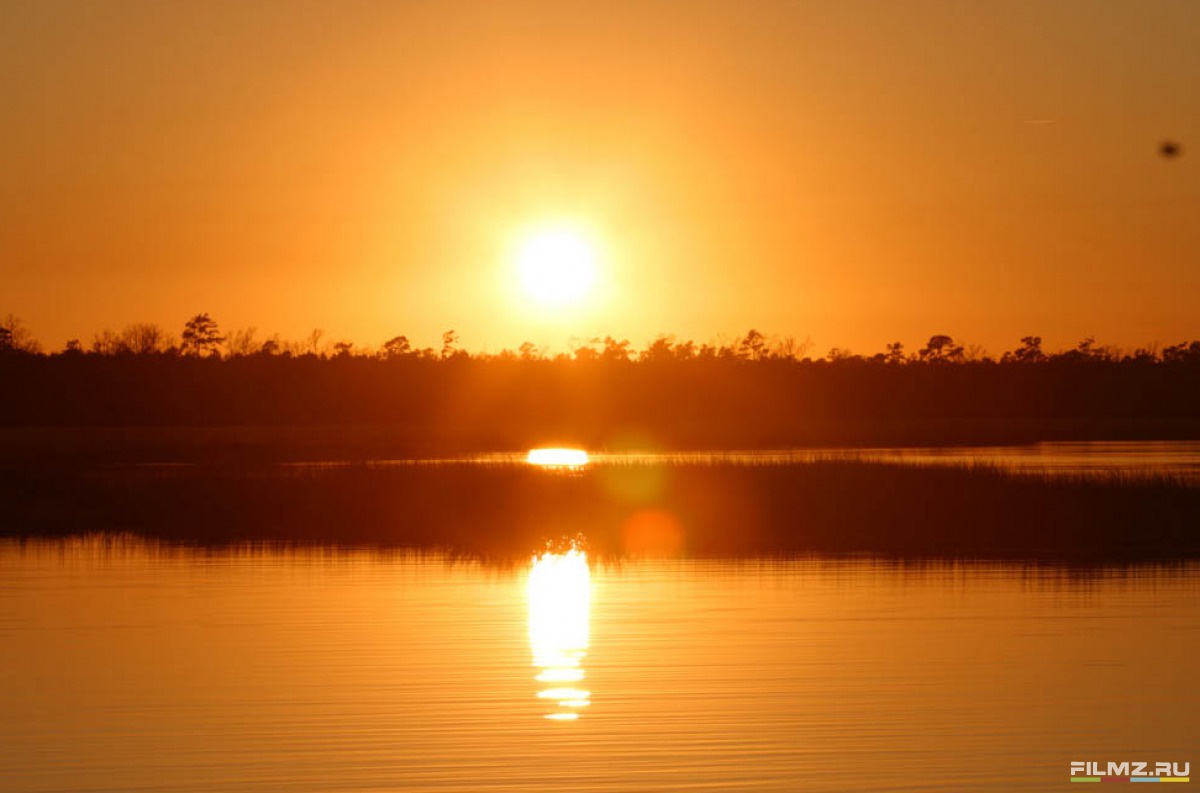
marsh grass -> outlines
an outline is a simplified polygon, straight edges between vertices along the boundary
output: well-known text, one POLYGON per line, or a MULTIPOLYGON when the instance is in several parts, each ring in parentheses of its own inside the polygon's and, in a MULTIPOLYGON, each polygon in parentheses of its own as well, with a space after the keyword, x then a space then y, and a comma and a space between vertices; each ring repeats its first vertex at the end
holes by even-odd
POLYGON ((93 532, 126 532, 153 539, 205 544, 254 542, 434 549, 453 554, 499 558, 524 556, 545 543, 582 535, 598 555, 663 554, 736 557, 815 554, 870 554, 884 557, 1064 560, 1176 560, 1200 558, 1200 488, 1170 477, 1042 476, 1009 473, 987 465, 927 466, 841 459, 822 459, 791 465, 697 463, 594 465, 579 471, 548 471, 517 464, 444 463, 389 466, 358 464, 320 468, 276 466, 189 466, 142 468, 24 468, 6 471, 0 486, 0 533, 12 537, 67 536, 93 532))

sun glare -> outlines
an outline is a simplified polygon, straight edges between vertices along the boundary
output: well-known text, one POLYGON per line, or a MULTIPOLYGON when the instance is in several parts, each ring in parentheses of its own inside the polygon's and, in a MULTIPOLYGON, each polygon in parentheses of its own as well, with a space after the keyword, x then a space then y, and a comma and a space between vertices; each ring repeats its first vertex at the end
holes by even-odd
POLYGON ((522 244, 517 255, 517 266, 523 292, 536 303, 546 306, 564 306, 578 302, 590 292, 596 276, 595 253, 588 241, 578 234, 565 230, 555 230, 534 234, 522 244))
POLYGON ((589 457, 586 451, 578 449, 564 448, 538 448, 529 451, 526 458, 528 464, 549 468, 579 468, 589 463, 589 457))

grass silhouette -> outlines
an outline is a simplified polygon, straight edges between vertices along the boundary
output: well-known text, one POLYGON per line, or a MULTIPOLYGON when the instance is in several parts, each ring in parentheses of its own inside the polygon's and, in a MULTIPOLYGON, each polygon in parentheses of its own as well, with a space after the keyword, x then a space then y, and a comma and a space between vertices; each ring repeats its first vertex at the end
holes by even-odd
POLYGON ((1103 561, 1180 560, 1200 558, 1200 488, 1170 477, 1074 477, 1014 474, 983 465, 953 467, 825 459, 785 465, 687 463, 594 465, 579 471, 551 471, 516 464, 424 463, 394 466, 351 464, 320 468, 271 465, 77 468, 27 466, 6 471, 0 486, 0 534, 12 537, 65 536, 93 532, 124 532, 155 539, 205 544, 256 542, 417 548, 496 558, 523 557, 547 543, 582 534, 597 555, 680 553, 695 556, 757 556, 860 553, 899 558, 956 558, 1103 561))

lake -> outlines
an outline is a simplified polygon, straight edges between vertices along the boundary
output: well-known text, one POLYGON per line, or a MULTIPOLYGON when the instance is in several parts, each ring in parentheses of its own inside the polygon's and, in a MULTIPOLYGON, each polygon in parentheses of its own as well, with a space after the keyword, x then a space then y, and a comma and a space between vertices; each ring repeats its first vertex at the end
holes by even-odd
POLYGON ((1068 782, 1071 760, 1193 761, 1200 731, 1200 690, 1194 661, 1200 651, 1200 566, 1097 568, 953 563, 891 564, 868 560, 602 560, 566 555, 515 565, 490 565, 433 555, 348 549, 202 549, 93 537, 0 543, 0 788, 6 791, 759 790, 1052 790, 1068 782))

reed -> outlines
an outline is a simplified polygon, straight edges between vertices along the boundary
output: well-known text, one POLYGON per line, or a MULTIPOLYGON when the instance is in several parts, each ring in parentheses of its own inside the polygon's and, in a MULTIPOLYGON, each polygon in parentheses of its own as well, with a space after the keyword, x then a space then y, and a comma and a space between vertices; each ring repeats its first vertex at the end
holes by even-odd
POLYGON ((594 465, 580 471, 542 470, 523 465, 463 463, 397 465, 352 464, 318 468, 280 466, 140 468, 28 467, 6 471, 0 486, 0 534, 12 537, 63 536, 94 532, 129 532, 149 538, 203 544, 267 542, 432 549, 497 558, 525 556, 546 544, 581 535, 600 555, 785 556, 804 554, 868 554, 885 557, 1127 561, 1200 559, 1200 488, 1172 478, 1029 476, 982 466, 922 466, 839 459, 787 465, 706 464, 594 465))

